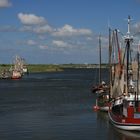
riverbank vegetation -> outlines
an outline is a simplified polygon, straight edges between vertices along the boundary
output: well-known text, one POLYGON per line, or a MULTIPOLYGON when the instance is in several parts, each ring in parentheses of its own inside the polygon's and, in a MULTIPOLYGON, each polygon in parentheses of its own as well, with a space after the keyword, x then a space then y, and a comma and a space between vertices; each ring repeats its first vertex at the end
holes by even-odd
MULTIPOLYGON (((99 65, 97 64, 58 64, 60 65, 52 64, 28 64, 27 67, 29 72, 51 72, 62 71, 67 68, 99 68, 99 65)), ((4 70, 4 69, 9 70, 12 65, 8 64, 0 64, 0 72, 4 70)), ((102 64, 102 68, 106 68, 109 66, 106 64, 102 64)))
POLYGON ((59 71, 63 71, 63 67, 62 69, 59 65, 53 65, 49 64, 51 65, 43 64, 31 64, 26 67, 28 67, 28 71, 31 72, 52 72, 59 71))

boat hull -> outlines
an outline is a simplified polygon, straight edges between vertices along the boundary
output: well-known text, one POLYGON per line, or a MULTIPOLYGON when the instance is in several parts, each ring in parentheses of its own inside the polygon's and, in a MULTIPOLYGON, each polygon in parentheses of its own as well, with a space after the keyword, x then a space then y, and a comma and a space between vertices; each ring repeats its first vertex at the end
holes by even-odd
POLYGON ((11 77, 11 79, 16 79, 14 80, 18 79, 21 79, 23 77, 11 77))
POLYGON ((99 110, 102 111, 108 112, 109 110, 109 94, 106 92, 100 92, 102 93, 98 93, 97 101, 98 107, 99 105, 99 110))
POLYGON ((108 114, 110 122, 116 127, 123 130, 140 131, 140 118, 130 118, 117 115, 115 115, 110 111, 109 110, 108 114))
POLYGON ((98 109, 101 111, 108 112, 109 110, 109 106, 103 106, 98 109))
POLYGON ((20 71, 13 71, 13 73, 11 77, 11 79, 21 79, 22 75, 20 71))

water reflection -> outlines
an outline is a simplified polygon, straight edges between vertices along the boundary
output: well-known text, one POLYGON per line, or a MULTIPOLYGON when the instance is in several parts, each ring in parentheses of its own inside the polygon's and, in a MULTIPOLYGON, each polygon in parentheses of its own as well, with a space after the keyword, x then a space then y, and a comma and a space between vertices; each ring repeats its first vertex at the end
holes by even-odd
POLYGON ((97 129, 96 127, 97 131, 96 135, 98 139, 103 139, 103 138, 107 140, 140 140, 140 134, 139 132, 127 131, 122 130, 115 127, 109 122, 108 113, 99 111, 97 113, 96 111, 97 129))
MULTIPOLYGON (((48 140, 105 140, 136 140, 140 139, 140 133, 134 133, 117 129, 109 123, 108 114, 105 112, 94 112, 92 109, 93 104, 95 104, 96 95, 90 93, 90 85, 92 80, 96 73, 92 70, 87 69, 85 70, 78 69, 74 70, 69 70, 59 73, 42 73, 32 74, 18 81, 6 80, 1 80, 0 83, 0 139, 4 140, 11 139, 32 139, 37 140, 41 139, 48 140)), ((107 78, 105 71, 103 77, 107 78)), ((98 81, 94 81, 95 83, 98 81)))
POLYGON ((104 140, 102 139, 107 140, 108 140, 108 134, 107 136, 108 132, 109 123, 108 118, 108 114, 105 112, 98 111, 97 113, 96 111, 96 122, 97 128, 96 129, 97 131, 95 136, 97 140, 104 140))
POLYGON ((108 140, 112 140, 113 136, 114 138, 114 140, 139 140, 140 138, 140 133, 136 131, 127 131, 119 129, 115 127, 114 127, 111 123, 109 127, 109 131, 110 139, 108 140))

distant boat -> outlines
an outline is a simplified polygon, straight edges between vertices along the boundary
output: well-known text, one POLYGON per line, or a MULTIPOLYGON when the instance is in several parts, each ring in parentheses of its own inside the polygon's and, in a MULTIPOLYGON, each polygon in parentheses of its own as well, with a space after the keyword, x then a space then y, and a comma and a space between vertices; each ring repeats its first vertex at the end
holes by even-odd
POLYGON ((24 74, 27 73, 28 73, 27 64, 26 66, 25 59, 18 56, 16 56, 13 62, 13 64, 9 69, 7 68, 2 69, 0 75, 0 79, 21 79, 24 74))
POLYGON ((18 79, 22 78, 22 73, 19 71, 13 70, 12 73, 11 79, 18 79))
POLYGON ((140 81, 139 70, 139 51, 137 51, 136 55, 133 55, 131 50, 131 46, 133 41, 133 36, 131 36, 130 31, 130 15, 128 18, 128 31, 126 35, 124 38, 125 47, 124 48, 120 48, 118 42, 114 43, 116 39, 117 42, 118 38, 118 31, 116 30, 113 31, 113 37, 115 38, 113 43, 112 42, 112 56, 113 56, 115 48, 117 48, 118 52, 118 59, 117 63, 112 62, 112 69, 111 67, 112 75, 110 94, 113 100, 110 103, 110 108, 108 113, 110 122, 116 127, 120 129, 132 131, 140 131, 140 84, 139 79, 140 81), (114 44, 116 44, 117 45, 113 45, 114 44))
POLYGON ((3 69, 0 75, 0 79, 11 79, 11 72, 7 69, 3 69))
POLYGON ((12 72, 11 79, 18 79, 22 78, 22 77, 24 74, 25 73, 28 71, 26 65, 25 64, 25 60, 22 58, 18 56, 16 56, 14 60, 14 64, 12 69, 11 67, 11 74, 12 72))
POLYGON ((109 96, 109 89, 106 83, 102 80, 101 73, 101 36, 99 36, 99 62, 100 60, 99 67, 99 84, 94 86, 94 84, 91 89, 92 93, 96 93, 97 95, 96 104, 93 108, 94 110, 107 111, 109 110, 109 99, 110 101, 109 96))

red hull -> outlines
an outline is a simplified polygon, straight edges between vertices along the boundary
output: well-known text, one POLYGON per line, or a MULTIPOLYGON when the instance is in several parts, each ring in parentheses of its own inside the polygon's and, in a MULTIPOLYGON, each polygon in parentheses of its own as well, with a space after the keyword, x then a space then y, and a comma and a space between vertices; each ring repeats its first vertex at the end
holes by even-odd
POLYGON ((113 114, 113 113, 109 111, 109 114, 114 122, 118 123, 127 124, 131 124, 138 125, 139 124, 140 126, 140 118, 133 118, 125 117, 121 115, 113 114))
MULTIPOLYGON (((108 113, 109 114, 109 118, 112 124, 114 125, 118 128, 125 130, 129 130, 140 131, 140 117, 136 118, 135 116, 133 117, 126 117, 122 115, 112 113, 112 112, 110 109, 108 113)), ((140 115, 139 113, 138 115, 140 115)))
POLYGON ((14 80, 21 79, 21 77, 20 77, 11 77, 11 79, 16 79, 14 80))

